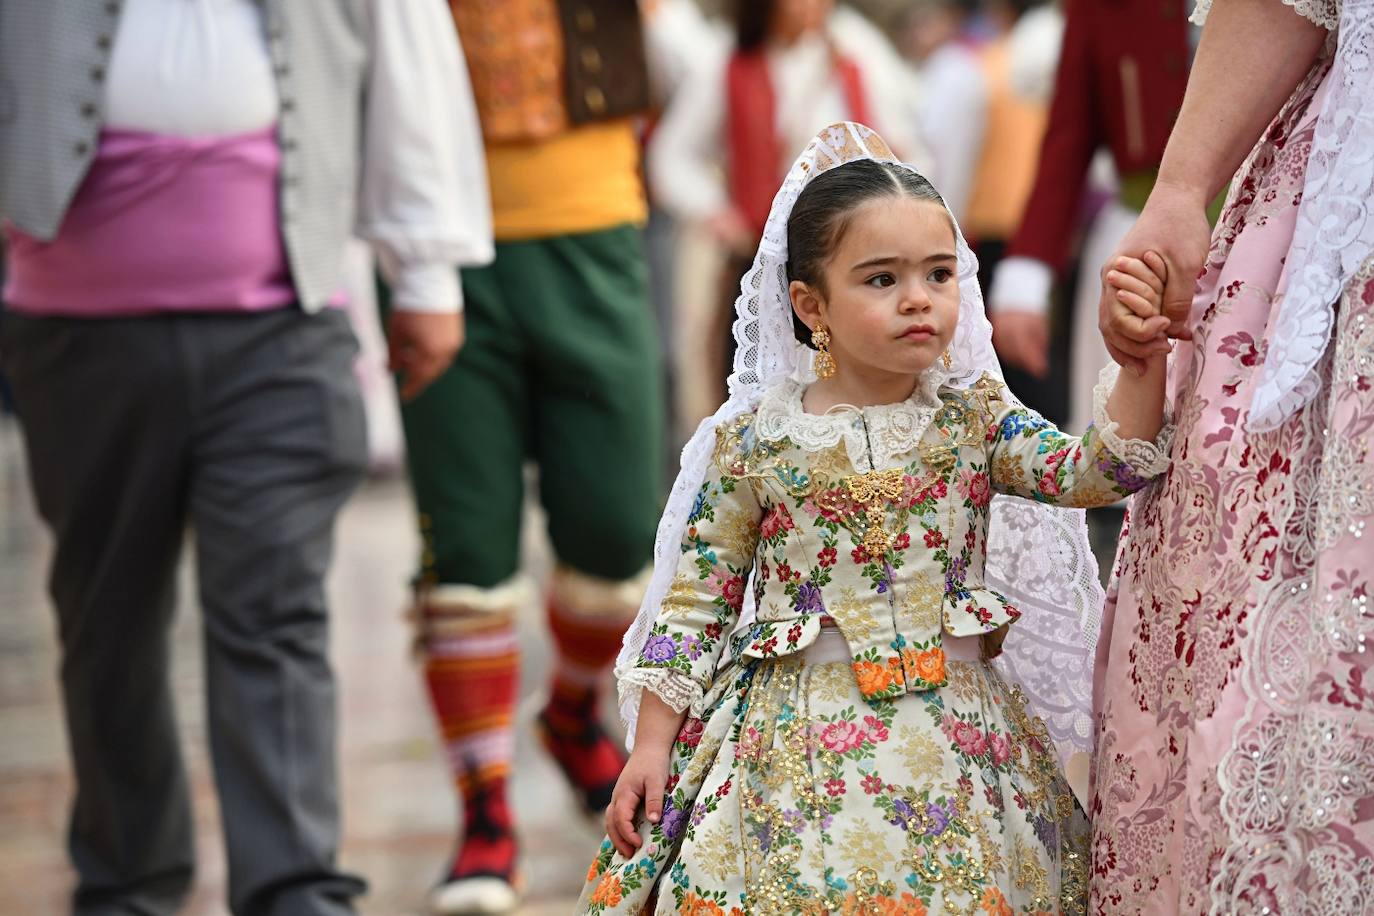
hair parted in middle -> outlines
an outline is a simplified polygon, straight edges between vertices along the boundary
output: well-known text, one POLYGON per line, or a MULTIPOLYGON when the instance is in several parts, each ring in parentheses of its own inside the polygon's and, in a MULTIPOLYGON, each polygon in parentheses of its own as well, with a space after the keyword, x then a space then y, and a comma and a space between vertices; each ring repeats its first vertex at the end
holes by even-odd
MULTIPOLYGON (((825 294, 824 267, 851 224, 854 212, 868 202, 884 198, 907 198, 945 205, 943 199, 928 179, 913 170, 892 162, 863 159, 839 165, 815 177, 803 188, 794 205, 787 224, 788 257, 786 271, 788 281, 801 281, 825 294)), ((792 318, 796 340, 812 348, 811 331, 794 311, 792 318)))

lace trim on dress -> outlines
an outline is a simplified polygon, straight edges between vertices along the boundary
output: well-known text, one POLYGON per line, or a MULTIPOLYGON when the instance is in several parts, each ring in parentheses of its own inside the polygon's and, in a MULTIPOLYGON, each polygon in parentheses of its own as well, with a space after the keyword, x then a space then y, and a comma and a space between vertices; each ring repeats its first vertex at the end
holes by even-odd
POLYGON ((1171 406, 1166 400, 1163 425, 1153 442, 1139 439, 1124 439, 1116 433, 1120 425, 1108 415, 1107 404, 1120 372, 1120 365, 1111 363, 1100 371, 1098 382, 1094 389, 1094 401, 1093 410, 1094 424, 1103 443, 1112 454, 1125 463, 1139 476, 1149 478, 1157 476, 1167 470, 1170 464, 1171 448, 1176 429, 1173 419, 1171 406))
MULTIPOLYGON (((1292 7, 1296 13, 1316 25, 1333 32, 1338 28, 1341 8, 1341 0, 1281 0, 1284 4, 1292 7)), ((1190 19, 1193 24, 1203 26, 1211 8, 1213 0, 1198 0, 1190 19)))
POLYGON ((704 711, 704 690, 695 680, 682 672, 664 668, 633 668, 619 675, 618 688, 621 708, 638 710, 643 690, 647 689, 678 713, 686 712, 695 717, 700 717, 704 711))
POLYGON ((799 381, 789 380, 770 389, 761 399, 754 430, 760 439, 776 442, 785 438, 804 451, 814 452, 833 447, 843 441, 851 462, 856 469, 884 469, 894 465, 918 443, 941 406, 938 392, 943 376, 934 372, 923 373, 913 394, 905 401, 859 409, 842 405, 820 415, 804 412, 801 400, 807 387, 799 381))

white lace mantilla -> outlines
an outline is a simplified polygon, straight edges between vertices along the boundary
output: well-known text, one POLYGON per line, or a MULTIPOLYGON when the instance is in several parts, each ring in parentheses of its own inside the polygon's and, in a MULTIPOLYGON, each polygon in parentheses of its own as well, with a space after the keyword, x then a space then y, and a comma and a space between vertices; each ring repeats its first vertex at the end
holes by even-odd
POLYGON ((761 398, 754 430, 760 439, 775 442, 786 438, 804 451, 815 452, 831 448, 843 441, 851 462, 856 469, 886 469, 899 465, 923 435, 941 406, 938 393, 942 377, 935 373, 925 373, 911 396, 903 402, 859 408, 841 404, 823 414, 806 414, 802 404, 806 386, 799 381, 790 380, 772 388, 761 398))
MULTIPOLYGON (((1341 0, 1281 0, 1285 5, 1293 7, 1296 13, 1314 24, 1332 31, 1338 28, 1341 12, 1341 0)), ((1194 25, 1203 26, 1211 8, 1213 0, 1198 0, 1190 20, 1194 25)))
POLYGON ((1171 460, 1170 455, 1176 428, 1173 419, 1171 405, 1166 401, 1162 428, 1153 441, 1123 438, 1118 434, 1119 424, 1109 417, 1107 405, 1120 373, 1120 365, 1111 363, 1101 370, 1098 381, 1094 389, 1093 410, 1094 425, 1103 443, 1112 454, 1125 463, 1141 477, 1155 477, 1168 469, 1171 460))

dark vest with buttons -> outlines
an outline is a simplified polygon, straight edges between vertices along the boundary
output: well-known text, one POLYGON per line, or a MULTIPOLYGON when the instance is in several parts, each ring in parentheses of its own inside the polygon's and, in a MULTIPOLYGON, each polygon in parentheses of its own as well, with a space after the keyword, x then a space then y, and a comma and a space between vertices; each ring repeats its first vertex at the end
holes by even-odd
POLYGON ((532 141, 555 136, 574 126, 642 113, 650 107, 649 86, 640 11, 634 0, 449 0, 464 48, 485 140, 489 143, 532 141))
MULTIPOLYGON (((365 0, 264 0, 268 37, 280 96, 279 139, 282 151, 281 225, 292 273, 302 306, 311 311, 322 308, 341 282, 343 252, 354 225, 363 93, 368 64, 365 0)), ((93 157, 103 123, 104 79, 121 9, 120 0, 0 0, 0 216, 36 238, 53 239, 93 157)))

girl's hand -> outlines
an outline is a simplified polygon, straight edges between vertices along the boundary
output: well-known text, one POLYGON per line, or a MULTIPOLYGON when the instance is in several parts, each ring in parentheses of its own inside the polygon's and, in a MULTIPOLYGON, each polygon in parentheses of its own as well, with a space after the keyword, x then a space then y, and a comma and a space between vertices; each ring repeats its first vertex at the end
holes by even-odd
POLYGON ((1170 326, 1164 301, 1168 291, 1169 270, 1163 256, 1150 249, 1140 257, 1116 256, 1103 269, 1103 292, 1101 304, 1101 326, 1106 344, 1114 359, 1140 375, 1171 350, 1163 332, 1170 326), (1156 342, 1145 350, 1122 353, 1119 348, 1136 345, 1151 336, 1140 337, 1136 335, 1153 335, 1156 342), (1127 343, 1133 337, 1137 344, 1127 343))
POLYGON ((619 853, 628 859, 642 844, 644 840, 635 829, 635 818, 642 802, 650 822, 657 824, 662 816, 664 793, 668 775, 669 761, 667 749, 659 750, 636 745, 618 779, 605 818, 607 835, 619 853))
POLYGON ((1211 228, 1206 215, 1206 194, 1195 189, 1177 189, 1160 180, 1136 223, 1118 247, 1117 254, 1143 258, 1147 252, 1156 252, 1167 268, 1155 271, 1165 282, 1162 313, 1145 320, 1120 304, 1105 275, 1115 269, 1115 255, 1102 270, 1103 282, 1099 306, 1099 324, 1109 353, 1116 362, 1139 372, 1145 371, 1150 357, 1165 353, 1170 349, 1167 338, 1190 339, 1189 322, 1193 293, 1209 247, 1211 228))
POLYGON ((1116 302, 1127 307, 1136 316, 1144 320, 1162 315, 1162 300, 1167 278, 1167 269, 1161 257, 1153 251, 1146 251, 1142 259, 1131 257, 1118 257, 1112 264, 1106 275, 1106 280, 1115 293, 1116 302))

